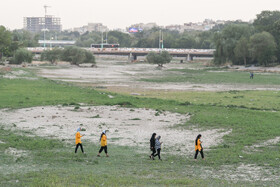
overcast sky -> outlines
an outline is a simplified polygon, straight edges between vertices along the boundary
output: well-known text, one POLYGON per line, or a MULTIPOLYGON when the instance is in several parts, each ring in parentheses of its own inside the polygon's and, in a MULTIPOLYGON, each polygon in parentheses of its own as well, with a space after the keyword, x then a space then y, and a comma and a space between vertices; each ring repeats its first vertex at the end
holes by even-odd
POLYGON ((111 29, 116 28, 121 28, 123 29, 135 23, 144 23, 155 22, 159 25, 165 26, 172 24, 182 24, 188 22, 197 22, 205 20, 203 19, 224 20, 234 20, 241 19, 245 21, 248 21, 256 18, 256 14, 258 14, 263 10, 280 10, 280 0, 0 0, 0 24, 10 29, 21 29, 23 26, 23 17, 44 16, 44 5, 52 6, 48 10, 48 14, 60 17, 64 29, 83 26, 90 22, 94 23, 99 22, 107 26, 111 29))

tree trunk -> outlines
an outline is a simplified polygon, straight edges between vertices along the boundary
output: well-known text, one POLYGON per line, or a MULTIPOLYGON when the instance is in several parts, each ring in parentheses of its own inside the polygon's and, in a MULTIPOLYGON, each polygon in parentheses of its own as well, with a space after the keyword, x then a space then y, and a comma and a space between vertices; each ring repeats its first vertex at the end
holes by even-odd
POLYGON ((244 64, 246 67, 246 57, 244 57, 244 64))

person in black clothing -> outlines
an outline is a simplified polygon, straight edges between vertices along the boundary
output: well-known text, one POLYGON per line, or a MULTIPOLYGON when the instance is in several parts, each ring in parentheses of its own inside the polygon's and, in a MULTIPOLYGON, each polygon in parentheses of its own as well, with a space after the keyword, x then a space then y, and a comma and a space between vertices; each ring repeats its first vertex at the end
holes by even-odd
POLYGON ((155 159, 154 158, 156 152, 155 145, 155 141, 156 133, 153 133, 151 138, 150 141, 150 149, 152 152, 152 154, 150 156, 151 159, 155 159))
POLYGON ((250 72, 250 79, 253 79, 254 76, 253 72, 250 72))

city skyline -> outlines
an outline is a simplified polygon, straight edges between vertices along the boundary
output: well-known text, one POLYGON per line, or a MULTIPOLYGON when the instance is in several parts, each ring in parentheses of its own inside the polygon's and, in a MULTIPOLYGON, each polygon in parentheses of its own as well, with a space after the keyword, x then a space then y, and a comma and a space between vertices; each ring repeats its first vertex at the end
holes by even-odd
POLYGON ((257 14, 264 10, 280 10, 280 0, 248 0, 244 1, 238 0, 227 2, 220 0, 198 0, 194 2, 189 0, 184 0, 162 1, 156 0, 152 1, 144 0, 137 2, 133 2, 126 0, 112 1, 114 0, 107 0, 106 3, 100 1, 96 2, 89 0, 83 0, 78 2, 74 0, 61 0, 57 1, 53 0, 21 0, 23 1, 10 0, 1 3, 0 20, 0 24, 12 30, 15 29, 23 29, 23 17, 37 17, 44 16, 44 5, 52 6, 47 9, 48 15, 53 15, 61 18, 63 29, 71 29, 75 27, 79 27, 88 23, 102 23, 112 29, 120 28, 124 29, 132 24, 139 23, 147 23, 154 22, 162 26, 172 25, 176 24, 181 25, 188 22, 201 22, 205 19, 222 20, 239 20, 247 21, 255 19, 257 14))

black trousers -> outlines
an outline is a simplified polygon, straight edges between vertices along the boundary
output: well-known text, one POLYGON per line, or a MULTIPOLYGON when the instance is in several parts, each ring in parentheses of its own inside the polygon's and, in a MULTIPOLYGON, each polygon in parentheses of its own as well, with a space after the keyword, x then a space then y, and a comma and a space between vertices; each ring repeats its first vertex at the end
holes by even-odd
POLYGON ((77 143, 79 144, 76 144, 75 153, 77 153, 77 150, 79 146, 80 146, 83 153, 84 153, 82 144, 81 143, 77 143))
POLYGON ((152 153, 151 156, 155 157, 156 150, 154 149, 156 148, 151 148, 152 153))
POLYGON ((161 159, 160 154, 161 148, 157 149, 157 154, 153 155, 155 156, 158 156, 159 159, 161 159))
POLYGON ((196 150, 196 151, 194 159, 197 159, 198 152, 200 152, 202 158, 204 158, 203 149, 200 150, 202 151, 196 150))
POLYGON ((107 155, 107 146, 101 146, 100 150, 99 151, 100 154, 103 150, 103 148, 105 152, 107 155))

